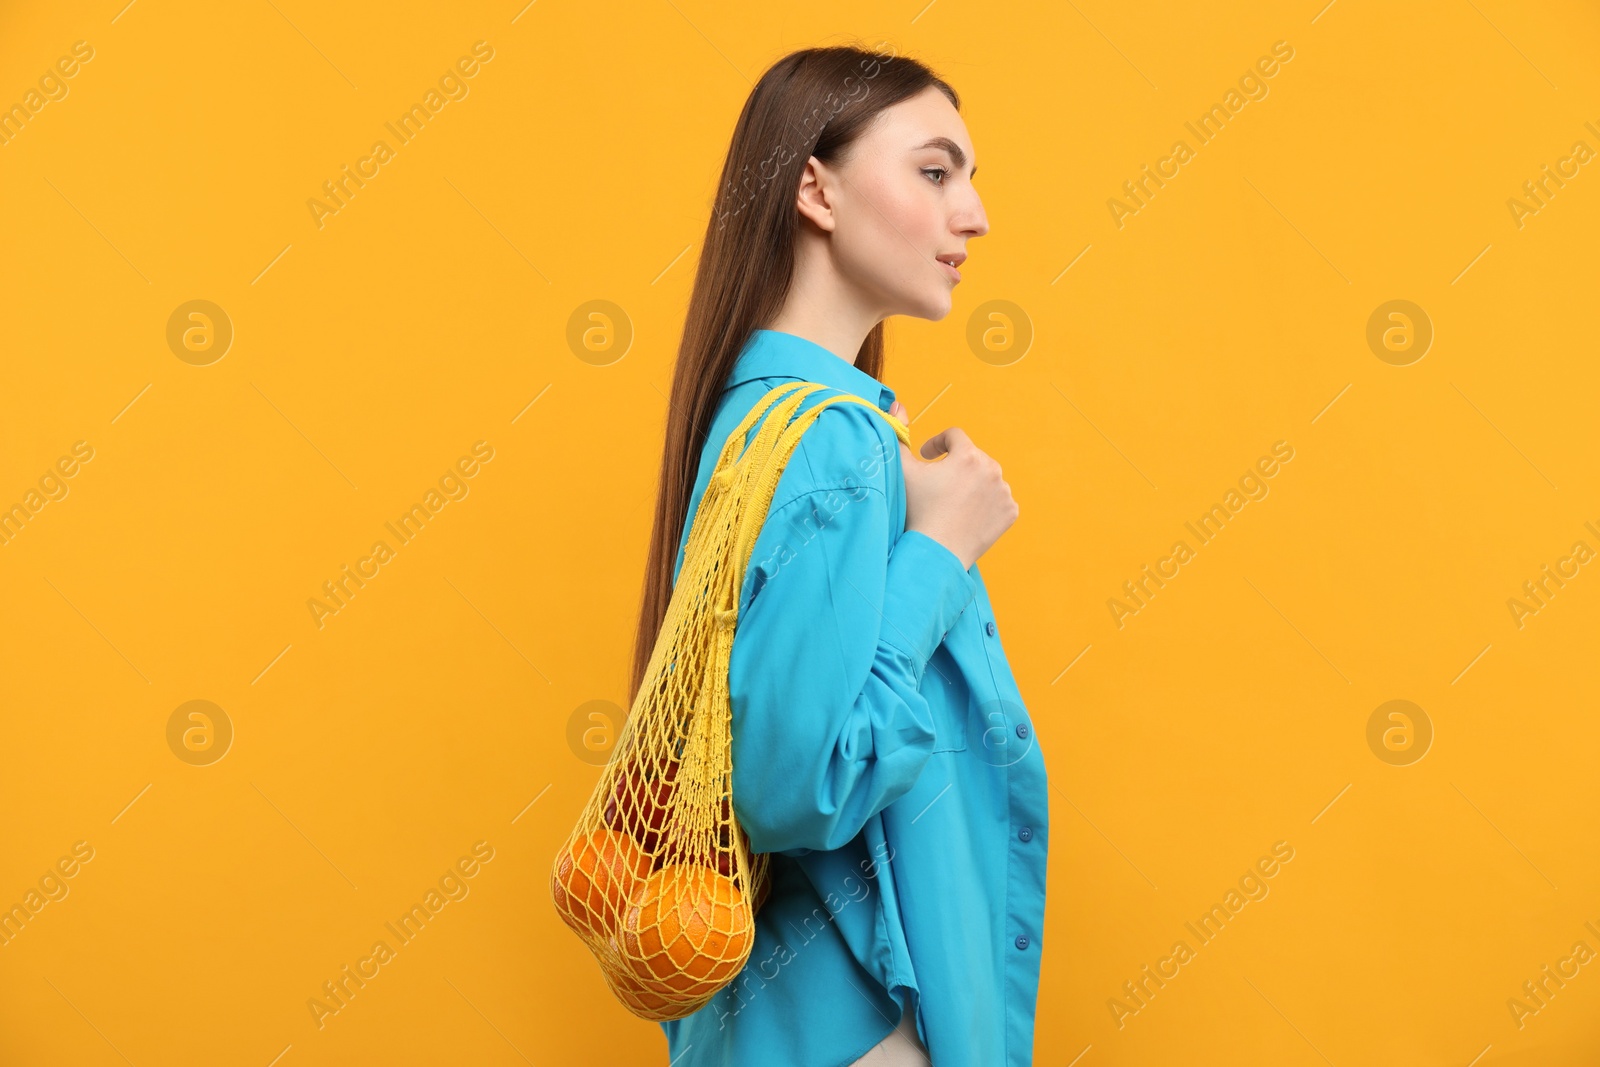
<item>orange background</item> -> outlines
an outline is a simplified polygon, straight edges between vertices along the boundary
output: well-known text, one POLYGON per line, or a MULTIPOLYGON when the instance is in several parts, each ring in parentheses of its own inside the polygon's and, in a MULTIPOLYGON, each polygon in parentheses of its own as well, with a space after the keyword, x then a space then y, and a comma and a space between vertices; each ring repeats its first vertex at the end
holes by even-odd
POLYGON ((620 1009, 548 900, 548 863, 597 776, 590 713, 622 701, 672 357, 719 167, 739 107, 764 66, 794 47, 879 40, 930 63, 962 93, 989 220, 945 322, 892 321, 888 377, 912 413, 915 440, 956 424, 1004 464, 1022 519, 980 563, 1050 768, 1053 842, 1036 1054, 1046 1064, 1580 1064, 1600 1056, 1600 972, 1592 960, 1519 1026, 1507 1003, 1582 943, 1600 953, 1595 642, 1600 584, 1590 561, 1520 627, 1507 603, 1600 527, 1592 318, 1600 180, 1592 160, 1520 221, 1507 203, 1581 142, 1600 151, 1599 14, 1590 3, 1237 4, 1170 11, 1108 3, 743 5, 734 3, 333 5, 284 0, 238 5, 109 0, 0 10, 0 103, 21 102, 80 40, 94 51, 0 150, 5 226, 0 505, 41 504, 0 552, 6 753, 0 905, 63 886, 0 950, 0 1061, 22 1064, 666 1063, 660 1029, 620 1009), (318 1020, 307 1004, 441 883, 458 894, 339 1011, 318 1020), (1185 530, 1282 440, 1294 455, 1207 545, 1185 530), (1282 840, 1294 853, 1213 943, 1186 930, 1282 840), (1209 144, 1186 129, 1282 40, 1294 53, 1209 144), (491 50, 414 139, 399 145, 386 129, 482 40, 491 50), (1182 538, 1194 556, 1120 628, 1107 604, 1182 538), (1120 227, 1107 203, 1183 138, 1193 156, 1120 227), (1195 956, 1120 1026, 1109 1003, 1183 938, 1195 956), (383 539, 395 550, 347 604, 318 622, 306 604, 383 539), (318 220, 306 204, 384 138, 395 151, 339 210, 318 220), (1430 346, 1368 344, 1369 319, 1389 300, 1408 300, 1430 346), (616 341, 596 352, 568 342, 575 312, 609 300, 616 341), (385 528, 435 488, 439 510, 409 544, 385 528), (173 315, 194 299, 220 308, 186 349, 173 315), (1415 705, 1407 722, 1371 720, 1392 699, 1415 705))

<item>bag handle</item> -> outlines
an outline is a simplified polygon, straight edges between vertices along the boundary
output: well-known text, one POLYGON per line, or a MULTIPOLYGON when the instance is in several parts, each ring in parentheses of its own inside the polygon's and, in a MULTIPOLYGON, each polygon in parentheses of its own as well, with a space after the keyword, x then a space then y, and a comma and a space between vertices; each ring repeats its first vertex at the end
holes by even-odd
MULTIPOLYGON (((768 457, 761 470, 753 473, 745 487, 755 498, 741 508, 733 545, 733 566, 729 571, 717 609, 718 620, 728 629, 736 625, 739 593, 758 534, 767 516, 779 479, 802 435, 830 404, 849 401, 867 407, 889 423, 901 443, 910 446, 909 426, 866 399, 847 393, 824 398, 790 421, 802 398, 829 387, 812 382, 788 383, 774 388, 752 407, 758 413, 775 397, 783 397, 774 404, 746 453, 768 457)), ((737 443, 756 417, 752 413, 730 437, 730 443, 737 443)), ((735 465, 721 470, 713 478, 733 475, 735 465)), ((746 455, 741 455, 737 463, 743 464, 746 455)), ((725 448, 724 459, 732 453, 725 448)))
MULTIPOLYGON (((772 389, 757 401, 735 429, 727 437, 717 465, 718 471, 734 462, 736 451, 742 461, 746 434, 759 418, 763 420, 763 429, 781 417, 787 420, 792 419, 801 398, 828 387, 814 382, 786 382, 772 389)), ((859 404, 876 413, 890 423, 901 443, 910 445, 909 426, 873 403, 853 394, 843 393, 838 396, 821 400, 800 417, 804 422, 794 436, 803 433, 823 407, 836 402, 847 401, 859 404)))

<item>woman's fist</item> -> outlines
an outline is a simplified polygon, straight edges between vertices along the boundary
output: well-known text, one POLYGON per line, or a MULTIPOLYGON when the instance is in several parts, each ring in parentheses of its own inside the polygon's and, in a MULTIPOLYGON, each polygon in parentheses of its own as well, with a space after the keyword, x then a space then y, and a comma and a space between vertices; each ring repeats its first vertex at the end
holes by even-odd
MULTIPOLYGON (((1020 511, 1002 474, 1000 464, 977 447, 961 428, 949 427, 923 443, 918 452, 930 462, 916 457, 904 444, 900 446, 907 504, 906 530, 916 530, 947 547, 968 570, 1015 522, 1020 511)), ((889 412, 903 421, 909 421, 905 407, 896 399, 889 412)))

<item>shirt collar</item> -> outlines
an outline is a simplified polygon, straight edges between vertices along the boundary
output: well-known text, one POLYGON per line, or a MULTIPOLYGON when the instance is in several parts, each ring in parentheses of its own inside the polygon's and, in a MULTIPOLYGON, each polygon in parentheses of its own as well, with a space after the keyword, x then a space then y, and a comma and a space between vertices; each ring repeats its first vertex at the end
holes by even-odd
POLYGON ((896 398, 892 389, 869 374, 817 343, 788 332, 757 328, 747 341, 725 383, 725 389, 756 379, 776 377, 815 382, 861 397, 887 411, 896 398))

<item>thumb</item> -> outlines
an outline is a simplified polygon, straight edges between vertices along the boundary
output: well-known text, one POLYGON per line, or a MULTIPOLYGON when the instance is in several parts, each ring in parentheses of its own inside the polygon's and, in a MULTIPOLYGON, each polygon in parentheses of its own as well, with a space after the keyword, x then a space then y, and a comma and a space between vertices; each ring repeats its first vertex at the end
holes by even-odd
POLYGON ((950 451, 949 429, 938 433, 924 441, 919 451, 922 456, 932 461, 941 458, 950 451))
MULTIPOLYGON (((907 423, 907 413, 903 404, 897 399, 891 403, 888 410, 889 414, 903 423, 907 423)), ((912 454, 910 450, 904 442, 900 442, 898 446, 903 467, 909 464, 912 454)))

